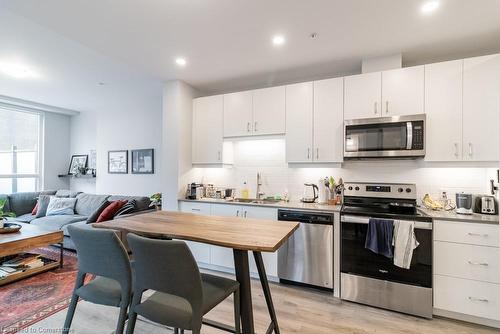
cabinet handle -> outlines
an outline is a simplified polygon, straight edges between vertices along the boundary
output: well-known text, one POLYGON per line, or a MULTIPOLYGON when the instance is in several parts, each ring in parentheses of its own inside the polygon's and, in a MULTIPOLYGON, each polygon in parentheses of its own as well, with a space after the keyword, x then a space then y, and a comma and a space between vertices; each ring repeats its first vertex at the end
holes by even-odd
POLYGON ((458 143, 454 143, 455 153, 456 154, 454 154, 457 159, 458 159, 459 155, 458 148, 458 143))
POLYGON ((377 114, 378 113, 377 106, 377 102, 375 102, 374 105, 374 113, 377 114))
POLYGON ((468 234, 469 236, 480 237, 486 237, 484 238, 488 237, 488 234, 484 234, 474 233, 469 232, 468 234))
POLYGON ((190 209, 193 211, 200 211, 202 210, 195 208, 190 209))
POLYGON ((487 263, 480 262, 470 261, 470 260, 467 262, 471 265, 482 266, 489 266, 489 264, 487 263))
POLYGON ((239 210, 237 210, 236 215, 236 217, 239 217, 239 210))
POLYGON ((259 131, 257 129, 257 122, 254 122, 254 132, 255 132, 259 131))
POLYGON ((217 157, 218 161, 221 161, 221 151, 218 151, 218 159, 217 157))
POLYGON ((469 157, 472 157, 473 154, 472 143, 470 143, 468 144, 469 150, 469 157))
POLYGON ((250 132, 250 122, 247 122, 247 132, 250 132))
POLYGON ((316 148, 316 159, 319 159, 319 148, 316 148))
POLYGON ((486 303, 490 301, 489 300, 484 298, 478 298, 469 296, 468 299, 471 301, 486 302, 486 303))
POLYGON ((310 148, 308 148, 307 153, 307 158, 309 161, 310 157, 310 148))
POLYGON ((386 101, 386 114, 390 113, 389 112, 388 105, 389 105, 389 101, 386 101))
POLYGON ((244 218, 248 217, 247 216, 247 212, 245 209, 244 214, 244 218))

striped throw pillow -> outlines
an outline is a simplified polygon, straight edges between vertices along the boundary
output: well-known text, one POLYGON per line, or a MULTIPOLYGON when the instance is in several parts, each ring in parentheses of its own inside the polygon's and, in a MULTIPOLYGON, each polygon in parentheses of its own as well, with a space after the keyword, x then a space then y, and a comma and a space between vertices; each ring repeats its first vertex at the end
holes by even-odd
POLYGON ((129 201, 121 208, 115 213, 114 218, 118 217, 122 215, 129 214, 135 211, 136 207, 136 203, 135 199, 133 199, 129 201))

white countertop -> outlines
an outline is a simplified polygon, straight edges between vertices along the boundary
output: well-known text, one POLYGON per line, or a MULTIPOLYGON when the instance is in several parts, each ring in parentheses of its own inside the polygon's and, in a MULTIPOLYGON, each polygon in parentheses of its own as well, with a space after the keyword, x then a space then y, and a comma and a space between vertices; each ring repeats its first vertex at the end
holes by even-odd
POLYGON ((188 202, 196 202, 218 204, 224 204, 246 206, 254 206, 275 208, 286 209, 290 209, 311 210, 327 212, 339 212, 342 206, 338 205, 333 205, 313 203, 304 203, 297 201, 284 202, 284 201, 273 203, 244 203, 221 199, 204 198, 199 200, 179 199, 179 201, 188 202))
POLYGON ((456 214, 455 210, 447 211, 441 210, 437 211, 424 208, 419 208, 419 211, 423 214, 430 217, 434 220, 447 220, 452 221, 467 222, 489 224, 499 224, 499 215, 490 215, 473 213, 472 215, 456 214))

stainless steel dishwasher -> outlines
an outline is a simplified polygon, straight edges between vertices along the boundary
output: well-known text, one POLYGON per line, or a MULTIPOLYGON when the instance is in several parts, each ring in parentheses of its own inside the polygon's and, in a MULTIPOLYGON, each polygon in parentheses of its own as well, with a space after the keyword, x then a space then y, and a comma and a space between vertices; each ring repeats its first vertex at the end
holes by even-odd
POLYGON ((333 227, 334 217, 333 213, 315 212, 310 211, 282 210, 278 211, 278 220, 283 221, 293 221, 300 222, 300 226, 295 232, 278 251, 278 276, 282 283, 293 283, 333 290, 333 227))

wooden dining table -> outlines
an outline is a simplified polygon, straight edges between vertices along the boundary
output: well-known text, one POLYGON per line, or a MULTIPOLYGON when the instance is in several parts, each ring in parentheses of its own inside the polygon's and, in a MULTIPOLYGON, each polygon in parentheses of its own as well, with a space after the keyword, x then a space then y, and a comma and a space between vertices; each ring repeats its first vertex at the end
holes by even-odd
MULTIPOLYGON (((249 261, 248 254, 252 251, 255 260, 271 321, 265 333, 280 333, 279 327, 264 264, 261 252, 275 252, 295 231, 299 227, 298 223, 290 222, 232 217, 211 216, 171 211, 157 211, 95 224, 92 227, 118 230, 124 232, 121 240, 126 240, 126 233, 134 233, 142 236, 154 238, 176 239, 199 242, 233 249, 236 279, 240 284, 240 305, 242 334, 254 334, 254 328, 249 261)), ((204 323, 217 327, 221 329, 234 332, 234 328, 204 318, 204 323)))

